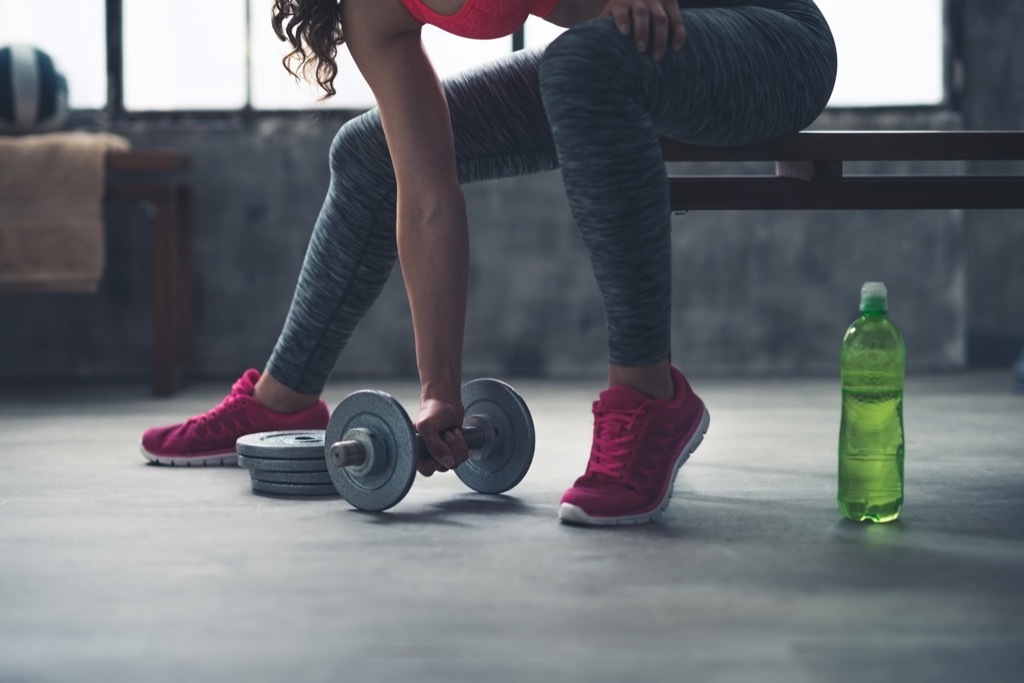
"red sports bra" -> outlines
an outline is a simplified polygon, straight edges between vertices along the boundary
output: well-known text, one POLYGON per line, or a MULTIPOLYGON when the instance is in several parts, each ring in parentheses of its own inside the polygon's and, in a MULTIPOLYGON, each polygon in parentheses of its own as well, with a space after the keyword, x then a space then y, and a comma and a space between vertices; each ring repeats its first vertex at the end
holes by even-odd
POLYGON ((476 39, 492 39, 511 35, 523 25, 530 14, 543 18, 553 10, 560 0, 467 0, 457 13, 450 15, 439 14, 428 7, 419 0, 400 0, 412 17, 421 22, 435 26, 455 35, 476 39))

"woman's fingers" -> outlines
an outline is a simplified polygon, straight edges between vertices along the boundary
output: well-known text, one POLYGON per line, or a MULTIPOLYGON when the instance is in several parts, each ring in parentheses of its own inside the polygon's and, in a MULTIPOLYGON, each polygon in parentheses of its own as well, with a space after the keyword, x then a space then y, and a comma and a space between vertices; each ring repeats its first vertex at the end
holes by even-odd
POLYGON ((670 26, 667 13, 663 5, 659 2, 650 11, 649 19, 652 57, 656 60, 660 60, 664 55, 667 49, 669 42, 670 26))
POLYGON ((429 454, 427 457, 421 457, 417 463, 417 470, 424 476, 428 477, 439 471, 443 472, 451 469, 455 469, 469 458, 468 448, 460 430, 456 429, 439 434, 436 432, 420 433, 429 454))
POLYGON ((430 429, 424 429, 421 425, 419 433, 427 450, 435 461, 443 467, 451 469, 455 467, 455 462, 453 453, 449 445, 449 441, 445 438, 438 431, 430 429))
POLYGON ((625 36, 629 36, 631 29, 631 25, 629 7, 628 3, 624 2, 613 3, 606 6, 605 12, 611 15, 620 33, 625 36))
POLYGON ((675 51, 680 50, 685 42, 685 28, 677 0, 610 0, 602 13, 612 17, 620 33, 625 36, 632 34, 633 43, 638 51, 645 52, 649 49, 652 56, 656 61, 662 59, 669 47, 675 51))
POLYGON ((667 6, 668 8, 667 12, 670 32, 672 37, 672 47, 674 51, 678 51, 682 49, 686 39, 686 32, 680 9, 677 2, 669 2, 667 6))
POLYGON ((453 468, 458 467, 469 459, 468 447, 462 434, 460 429, 457 428, 445 433, 443 437, 451 455, 452 460, 454 464, 453 468))
POLYGON ((636 48, 639 52, 645 52, 649 44, 648 40, 651 31, 650 20, 651 16, 650 11, 645 3, 641 2, 637 2, 633 6, 631 11, 633 23, 633 37, 636 48))
POLYGON ((416 466, 417 471, 424 477, 430 477, 436 472, 443 472, 447 471, 447 468, 442 467, 433 457, 428 454, 422 455, 418 458, 416 466))
POLYGON ((468 458, 468 449, 462 436, 460 428, 463 416, 463 407, 457 398, 448 400, 431 398, 422 400, 419 413, 415 425, 425 451, 420 453, 417 463, 417 470, 426 477, 436 472, 455 468, 468 458))

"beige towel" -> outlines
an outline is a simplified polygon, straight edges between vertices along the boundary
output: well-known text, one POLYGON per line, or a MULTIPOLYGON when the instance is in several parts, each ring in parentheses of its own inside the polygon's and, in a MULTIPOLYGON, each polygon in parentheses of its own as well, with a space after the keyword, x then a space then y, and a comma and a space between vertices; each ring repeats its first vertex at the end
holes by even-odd
POLYGON ((129 140, 112 134, 71 132, 0 138, 0 292, 25 291, 96 292, 104 266, 104 230, 102 220, 102 201, 104 190, 105 156, 108 151, 129 149, 129 140))

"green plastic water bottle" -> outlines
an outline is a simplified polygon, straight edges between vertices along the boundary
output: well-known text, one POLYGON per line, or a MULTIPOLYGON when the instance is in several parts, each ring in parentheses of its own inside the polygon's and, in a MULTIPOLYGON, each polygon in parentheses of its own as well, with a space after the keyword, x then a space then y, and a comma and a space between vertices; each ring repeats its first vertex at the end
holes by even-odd
POLYGON ((904 458, 903 393, 906 351, 903 339, 895 325, 887 318, 888 298, 884 282, 868 282, 862 286, 859 318, 850 325, 843 338, 840 355, 842 395, 842 405, 838 455, 838 505, 843 516, 854 521, 888 522, 897 519, 902 509, 904 497, 904 458))

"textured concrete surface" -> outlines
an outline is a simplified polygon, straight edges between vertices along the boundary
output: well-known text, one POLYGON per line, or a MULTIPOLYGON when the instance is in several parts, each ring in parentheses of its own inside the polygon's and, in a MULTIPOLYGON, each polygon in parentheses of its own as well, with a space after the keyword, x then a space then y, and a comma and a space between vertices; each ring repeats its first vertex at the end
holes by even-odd
MULTIPOLYGON (((558 496, 582 470, 590 437, 589 403, 600 386, 590 383, 517 382, 537 421, 538 450, 534 468, 520 486, 502 497, 468 493, 453 475, 418 480, 402 504, 382 515, 355 512, 339 499, 289 500, 251 494, 246 471, 236 468, 185 469, 147 466, 136 451, 137 436, 147 426, 181 418, 219 401, 224 385, 193 386, 172 400, 149 399, 144 385, 13 388, 0 394, 0 678, 4 683, 152 681, 609 681, 752 681, 763 682, 1020 681, 1024 650, 1024 396, 1009 393, 1008 373, 913 377, 906 392, 907 502, 902 520, 882 527, 841 522, 834 504, 838 390, 833 380, 696 380, 713 416, 707 440, 680 474, 673 503, 662 522, 638 528, 603 530, 562 527, 555 519, 558 496)), ((414 385, 379 384, 412 408, 414 385)), ((341 383, 328 388, 331 404, 362 385, 341 383)))

